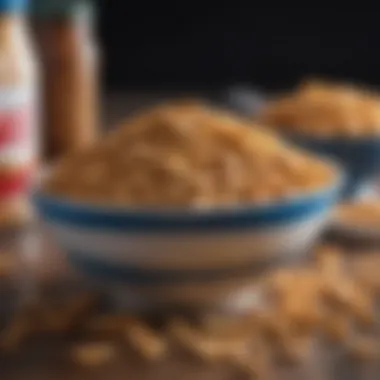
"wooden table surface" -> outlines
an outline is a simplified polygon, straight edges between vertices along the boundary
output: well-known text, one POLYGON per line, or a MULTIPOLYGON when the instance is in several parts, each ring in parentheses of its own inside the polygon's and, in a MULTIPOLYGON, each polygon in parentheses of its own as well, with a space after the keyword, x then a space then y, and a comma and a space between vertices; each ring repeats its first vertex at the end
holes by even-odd
MULTIPOLYGON (((77 380, 104 380, 178 380, 235 380, 248 378, 227 365, 207 365, 175 355, 169 357, 164 363, 152 364, 144 363, 129 352, 123 352, 117 362, 109 366, 92 370, 81 368, 72 361, 68 354, 70 343, 62 339, 51 339, 43 342, 33 340, 20 350, 12 354, 0 354, 0 380, 11 380, 77 380)), ((0 255, 12 255, 17 264, 10 276, 2 276, 0 267, 0 319, 31 297, 37 297, 41 288, 51 283, 65 283, 74 293, 82 284, 81 280, 72 272, 47 236, 37 226, 32 226, 26 230, 0 234, 0 255)), ((313 360, 296 369, 278 369, 271 380, 314 380, 344 380, 379 380, 380 362, 368 367, 359 366, 342 358, 340 352, 326 352, 316 349, 313 360)), ((168 96, 160 94, 148 95, 144 94, 127 96, 113 96, 109 101, 105 111, 106 124, 111 125, 142 106, 151 104, 168 96)))
MULTIPOLYGON (((14 353, 8 354, 0 353, 0 378, 6 380, 28 380, 92 379, 123 380, 127 379, 138 380, 177 380, 230 380, 249 379, 245 375, 228 365, 206 365, 192 359, 174 354, 162 363, 147 364, 126 349, 119 355, 119 359, 113 364, 91 370, 83 368, 74 363, 69 354, 70 342, 64 339, 54 338, 43 341, 33 340, 14 353)), ((18 307, 20 301, 37 296, 39 292, 46 284, 66 284, 69 292, 77 292, 83 281, 68 268, 64 260, 47 238, 38 228, 33 228, 28 231, 3 240, 2 255, 12 252, 18 263, 13 275, 2 277, 0 283, 0 309, 3 313, 18 307)), ((277 368, 273 380, 317 379, 374 380, 379 378, 380 363, 374 363, 365 367, 346 360, 339 352, 322 350, 316 347, 313 358, 298 368, 277 368)))

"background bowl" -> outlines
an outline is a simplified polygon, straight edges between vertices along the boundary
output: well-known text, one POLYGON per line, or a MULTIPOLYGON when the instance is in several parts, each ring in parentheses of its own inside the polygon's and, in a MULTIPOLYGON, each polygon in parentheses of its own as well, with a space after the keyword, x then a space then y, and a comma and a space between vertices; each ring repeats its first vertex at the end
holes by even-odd
POLYGON ((258 276, 271 266, 289 264, 308 256, 308 249, 318 237, 327 220, 331 206, 335 203, 340 188, 338 181, 328 188, 317 192, 274 204, 198 211, 149 211, 87 205, 53 197, 40 192, 35 195, 35 205, 48 231, 67 257, 70 264, 82 274, 98 283, 101 288, 108 291, 131 307, 147 304, 152 306, 173 305, 185 306, 194 305, 218 305, 239 299, 243 302, 248 302, 244 294, 245 289, 252 295, 252 288, 258 276))
POLYGON ((297 145, 314 152, 334 160, 345 170, 346 177, 341 196, 344 198, 354 198, 360 195, 376 176, 380 174, 380 137, 356 138, 332 137, 334 138, 321 138, 306 136, 291 136, 287 135, 288 139, 297 145))

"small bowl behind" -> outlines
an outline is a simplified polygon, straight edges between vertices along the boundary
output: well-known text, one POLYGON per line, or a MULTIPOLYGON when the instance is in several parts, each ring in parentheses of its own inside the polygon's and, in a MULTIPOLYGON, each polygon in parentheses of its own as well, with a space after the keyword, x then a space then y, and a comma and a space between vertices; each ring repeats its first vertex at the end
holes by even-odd
POLYGON ((341 196, 344 198, 354 198, 360 195, 361 193, 380 172, 380 137, 356 138, 334 137, 328 138, 288 135, 288 139, 297 145, 321 155, 325 156, 334 160, 342 166, 345 171, 346 179, 341 196))
POLYGON ((36 207, 49 233, 67 257, 71 265, 84 275, 98 283, 99 287, 128 305, 154 305, 158 307, 169 305, 187 306, 192 305, 223 305, 239 299, 243 304, 252 301, 252 289, 261 275, 274 266, 292 264, 308 257, 308 250, 318 238, 328 218, 330 209, 336 200, 340 189, 339 180, 323 190, 273 204, 251 205, 214 210, 192 211, 155 211, 87 205, 53 197, 40 192, 34 197, 36 207))

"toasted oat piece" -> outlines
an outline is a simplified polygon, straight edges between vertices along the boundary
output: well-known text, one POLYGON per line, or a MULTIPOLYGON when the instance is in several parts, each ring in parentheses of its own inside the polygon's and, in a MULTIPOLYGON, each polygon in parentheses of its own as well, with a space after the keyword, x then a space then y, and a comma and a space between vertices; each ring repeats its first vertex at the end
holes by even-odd
POLYGON ((293 330, 306 335, 312 332, 320 326, 324 313, 324 308, 322 302, 321 302, 319 282, 310 279, 311 282, 299 281, 295 288, 280 301, 274 311, 280 314, 282 318, 286 321, 293 330))
POLYGON ((280 339, 283 333, 284 327, 284 319, 280 318, 272 311, 267 311, 264 313, 260 313, 259 317, 260 329, 261 336, 270 344, 275 343, 279 339, 280 339))
POLYGON ((357 322, 362 326, 368 327, 373 326, 376 322, 376 317, 374 307, 375 300, 372 292, 368 291, 361 287, 357 287, 355 292, 353 293, 351 302, 348 306, 348 310, 357 322))
POLYGON ((337 276, 325 277, 323 278, 322 293, 322 299, 330 308, 342 310, 352 303, 353 296, 357 290, 356 288, 358 284, 351 278, 346 275, 335 275, 337 276))
POLYGON ((253 379, 261 379, 265 380, 273 378, 273 365, 272 361, 273 353, 271 348, 265 340, 262 335, 256 334, 251 340, 251 344, 244 346, 238 350, 232 351, 229 360, 232 365, 253 379))
POLYGON ((296 274, 295 270, 286 269, 282 269, 270 274, 265 282, 270 291, 274 293, 274 295, 281 295, 291 290, 294 286, 296 278, 296 274))
POLYGON ((293 364, 298 364, 310 355, 313 341, 313 335, 311 330, 310 332, 302 331, 301 336, 299 332, 294 330, 294 321, 286 319, 282 315, 275 313, 268 315, 264 320, 263 318, 262 329, 263 337, 267 343, 271 348, 276 356, 283 361, 293 364))
POLYGON ((199 338, 199 330, 195 329, 195 328, 185 321, 178 319, 176 319, 169 322, 168 327, 168 337, 172 338, 184 348, 188 350, 193 353, 198 354, 196 346, 198 342, 199 338))
POLYGON ((339 247, 331 245, 327 245, 320 247, 317 251, 317 268, 320 272, 324 278, 333 278, 341 275, 344 271, 344 258, 342 250, 339 247))
POLYGON ((250 354, 243 357, 235 357, 232 364, 239 370, 248 375, 250 379, 259 380, 268 380, 273 378, 272 372, 273 368, 273 364, 268 360, 268 356, 264 354, 264 355, 250 353, 250 354))
POLYGON ((78 364, 84 367, 96 367, 101 366, 107 364, 111 362, 115 359, 117 354, 117 350, 115 346, 108 342, 91 342, 89 343, 84 343, 75 345, 71 350, 71 355, 74 361, 78 364))
POLYGON ((336 310, 340 310, 347 313, 355 318, 358 323, 363 326, 372 326, 375 322, 376 317, 374 310, 374 295, 372 291, 358 282, 353 278, 341 277, 325 283, 323 290, 323 297, 329 307, 336 310))
POLYGON ((199 358, 206 363, 214 362, 223 360, 232 361, 236 360, 237 357, 246 356, 249 346, 249 342, 246 337, 239 337, 234 339, 230 337, 225 337, 209 336, 203 331, 194 328, 185 322, 177 320, 178 321, 172 321, 169 327, 169 333, 184 348, 193 355, 199 358))
POLYGON ((380 268, 380 257, 379 252, 366 252, 360 253, 360 256, 354 258, 352 262, 352 268, 353 274, 357 281, 372 292, 378 295, 380 291, 380 278, 379 274, 380 268))
POLYGON ((321 303, 321 277, 319 273, 312 268, 300 268, 293 269, 287 274, 285 270, 278 276, 274 278, 275 282, 272 285, 272 295, 274 294, 271 305, 271 313, 278 315, 290 326, 297 329, 299 333, 303 332, 307 334, 312 330, 318 327, 323 316, 323 309, 321 303))
POLYGON ((234 315, 206 315, 202 320, 201 329, 203 333, 211 337, 224 338, 244 338, 247 340, 257 332, 258 327, 257 318, 255 318, 255 315, 240 316, 234 315))
POLYGON ((309 335, 318 329, 324 318, 324 311, 317 299, 310 299, 297 298, 296 293, 293 298, 285 301, 278 310, 280 317, 284 319, 295 333, 303 335, 309 335))
POLYGON ((164 358, 168 351, 168 343, 166 339, 156 332, 147 326, 142 323, 137 322, 132 324, 125 329, 125 336, 127 340, 136 351, 145 359, 152 361, 156 361, 160 360, 164 358))

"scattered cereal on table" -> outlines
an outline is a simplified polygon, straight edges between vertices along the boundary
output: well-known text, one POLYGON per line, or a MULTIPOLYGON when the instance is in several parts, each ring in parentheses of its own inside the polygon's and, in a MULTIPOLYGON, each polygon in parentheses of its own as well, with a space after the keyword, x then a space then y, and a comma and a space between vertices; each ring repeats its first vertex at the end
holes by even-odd
POLYGON ((234 337, 218 336, 214 334, 209 335, 203 330, 198 329, 191 326, 185 321, 176 320, 171 322, 169 326, 169 334, 176 339, 185 350, 207 363, 222 361, 233 362, 238 357, 246 356, 252 339, 250 336, 240 337, 234 337))
POLYGON ((116 346, 112 344, 107 342, 92 342, 86 343, 77 344, 71 348, 71 356, 74 361, 78 364, 84 367, 98 367, 107 364, 111 362, 115 359, 117 355, 117 351, 116 346))
POLYGON ((166 355, 168 351, 168 343, 165 337, 160 334, 152 329, 148 326, 141 323, 138 322, 130 324, 125 330, 124 333, 127 340, 135 351, 136 351, 144 358, 150 361, 155 361, 163 359, 166 355))

